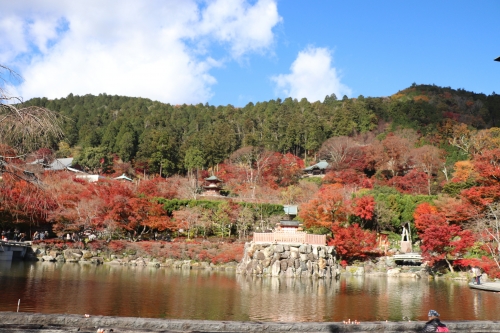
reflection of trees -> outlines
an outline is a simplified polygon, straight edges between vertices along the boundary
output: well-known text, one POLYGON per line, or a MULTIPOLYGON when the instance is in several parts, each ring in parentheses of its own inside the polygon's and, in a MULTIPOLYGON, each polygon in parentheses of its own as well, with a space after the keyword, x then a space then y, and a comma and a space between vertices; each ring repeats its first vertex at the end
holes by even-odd
POLYGON ((287 322, 320 321, 330 318, 330 308, 329 303, 333 300, 336 289, 337 281, 324 279, 273 278, 264 278, 252 276, 243 276, 237 275, 236 279, 242 292, 241 305, 248 314, 250 320, 281 321, 287 322))
POLYGON ((427 311, 433 308, 440 312, 444 320, 499 320, 498 295, 490 293, 471 292, 464 281, 455 281, 416 279, 399 277, 343 276, 340 281, 293 278, 264 278, 252 276, 235 276, 233 271, 187 270, 133 266, 93 265, 89 264, 33 263, 21 262, 8 267, 0 264, 0 281, 3 288, 0 311, 12 311, 20 297, 22 312, 68 313, 186 319, 300 322, 305 321, 333 321, 340 322, 347 319, 363 321, 385 320, 398 321, 405 317, 415 320, 425 320, 427 311))
POLYGON ((423 297, 429 289, 428 283, 424 281, 412 278, 396 277, 388 277, 387 280, 386 289, 391 292, 387 292, 387 305, 389 310, 386 314, 390 320, 401 320, 405 317, 414 320, 427 311, 423 302, 423 297))

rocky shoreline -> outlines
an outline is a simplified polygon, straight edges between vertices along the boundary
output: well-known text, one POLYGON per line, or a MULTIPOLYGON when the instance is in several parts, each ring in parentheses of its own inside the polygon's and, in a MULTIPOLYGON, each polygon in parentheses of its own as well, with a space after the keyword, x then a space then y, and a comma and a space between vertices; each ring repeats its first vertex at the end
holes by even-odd
POLYGON ((216 264, 209 262, 203 262, 192 260, 180 260, 176 259, 137 255, 133 254, 128 254, 124 255, 104 253, 104 251, 97 250, 79 249, 72 248, 62 249, 54 248, 43 244, 41 245, 32 245, 31 250, 26 254, 25 261, 36 261, 51 262, 102 265, 100 264, 113 265, 134 266, 165 267, 181 269, 233 270, 236 269, 237 262, 229 262, 220 264, 216 264))
MULTIPOLYGON (((364 322, 357 324, 348 324, 333 322, 299 322, 295 323, 277 322, 248 322, 226 321, 190 320, 100 316, 90 316, 71 314, 48 314, 30 313, 0 312, 0 332, 19 332, 32 333, 39 332, 48 333, 71 332, 113 332, 117 333, 144 332, 192 332, 207 333, 226 332, 269 332, 278 333, 285 332, 289 333, 316 332, 382 332, 386 333, 407 332, 418 332, 424 326, 424 322, 364 322)), ((490 321, 446 321, 451 332, 500 332, 500 322, 490 321)))
MULTIPOLYGON (((397 266, 391 256, 380 257, 375 261, 368 261, 345 267, 340 266, 335 257, 334 247, 299 244, 258 244, 249 242, 244 245, 243 259, 239 262, 233 261, 215 264, 207 261, 184 260, 133 254, 112 254, 106 251, 70 248, 59 249, 42 244, 33 244, 25 259, 29 261, 39 261, 82 264, 135 266, 142 267, 159 267, 187 270, 193 269, 212 270, 227 270, 234 271, 238 274, 265 277, 281 277, 325 279, 335 278, 340 275, 363 276, 381 276, 420 279, 437 278, 450 278, 460 280, 469 280, 468 272, 458 272, 453 275, 432 275, 426 266, 397 266)), ((484 274, 481 280, 488 281, 488 277, 484 274)))

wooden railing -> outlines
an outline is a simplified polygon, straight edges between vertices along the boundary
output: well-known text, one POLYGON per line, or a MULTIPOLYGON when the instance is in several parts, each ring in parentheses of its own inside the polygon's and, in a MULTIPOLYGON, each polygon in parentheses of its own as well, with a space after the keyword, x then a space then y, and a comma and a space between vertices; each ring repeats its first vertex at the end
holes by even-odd
POLYGON ((288 233, 290 232, 275 232, 271 233, 253 233, 253 243, 295 243, 315 245, 326 245, 326 235, 322 235, 308 234, 304 232, 288 233))

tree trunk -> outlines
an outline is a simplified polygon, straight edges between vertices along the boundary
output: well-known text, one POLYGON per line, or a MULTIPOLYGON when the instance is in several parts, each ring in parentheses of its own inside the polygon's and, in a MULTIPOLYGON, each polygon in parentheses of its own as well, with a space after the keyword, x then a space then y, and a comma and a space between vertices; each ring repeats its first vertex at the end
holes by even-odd
POLYGON ((453 267, 447 258, 445 258, 446 263, 447 263, 450 270, 450 272, 454 273, 454 271, 453 267))

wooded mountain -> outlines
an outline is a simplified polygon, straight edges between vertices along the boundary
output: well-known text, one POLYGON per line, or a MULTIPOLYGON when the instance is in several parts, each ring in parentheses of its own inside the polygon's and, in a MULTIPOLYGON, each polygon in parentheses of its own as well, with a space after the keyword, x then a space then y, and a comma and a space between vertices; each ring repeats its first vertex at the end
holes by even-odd
POLYGON ((231 153, 244 146, 258 146, 283 153, 289 152, 310 161, 327 139, 336 136, 349 136, 371 132, 379 134, 399 128, 411 128, 417 130, 428 142, 446 149, 448 141, 441 129, 448 123, 463 123, 476 129, 483 129, 500 125, 500 96, 494 93, 487 95, 429 85, 413 85, 389 97, 360 97, 350 99, 345 96, 339 101, 334 94, 325 97, 324 101, 311 103, 306 99, 298 100, 290 98, 248 104, 244 107, 203 105, 172 105, 146 99, 103 94, 79 96, 70 95, 60 99, 35 98, 27 101, 25 105, 42 106, 62 115, 65 137, 64 142, 52 142, 52 148, 60 157, 77 156, 80 163, 90 165, 92 160, 101 162, 114 153, 124 162, 131 162, 136 169, 166 175, 184 172, 195 167, 210 167, 224 161, 231 153))

